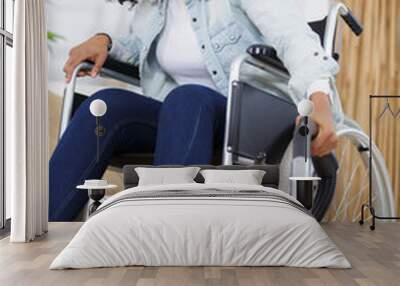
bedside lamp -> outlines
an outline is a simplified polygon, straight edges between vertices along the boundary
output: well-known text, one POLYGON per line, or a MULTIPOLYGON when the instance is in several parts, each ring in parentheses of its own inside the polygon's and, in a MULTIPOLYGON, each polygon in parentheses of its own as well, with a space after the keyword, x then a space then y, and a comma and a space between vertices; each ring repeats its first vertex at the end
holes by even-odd
MULTIPOLYGON (((90 198, 94 201, 89 207, 89 215, 95 212, 101 204, 100 200, 104 197, 106 189, 111 189, 116 187, 115 185, 111 185, 105 180, 85 180, 84 184, 76 187, 78 188, 76 189, 87 190, 90 198)), ((106 131, 104 127, 100 123, 101 117, 105 115, 107 111, 107 105, 103 100, 97 99, 92 101, 89 108, 91 113, 96 119, 96 126, 95 130, 96 138, 96 163, 100 162, 99 161, 100 151, 100 137, 104 136, 106 131)))
POLYGON ((103 100, 97 99, 93 101, 92 101, 89 108, 92 115, 95 116, 96 120, 96 125, 95 132, 97 140, 97 150, 96 163, 100 162, 99 161, 100 137, 104 136, 106 131, 104 127, 100 125, 100 118, 106 114, 107 110, 107 106, 106 104, 103 100))
MULTIPOLYGON (((312 113, 314 109, 314 105, 311 101, 307 99, 300 102, 297 107, 299 115, 301 116, 300 120, 300 124, 298 128, 298 134, 302 137, 306 137, 302 141, 304 145, 304 157, 305 163, 309 160, 310 154, 311 137, 315 134, 313 134, 314 127, 310 121, 309 117, 312 113)), ((322 180, 318 177, 307 176, 300 176, 298 177, 290 177, 289 179, 296 182, 296 196, 297 200, 303 204, 306 209, 311 210, 313 201, 313 186, 315 181, 322 180)), ((308 173, 307 164, 304 165, 305 171, 304 169, 302 173, 305 175, 308 173)))

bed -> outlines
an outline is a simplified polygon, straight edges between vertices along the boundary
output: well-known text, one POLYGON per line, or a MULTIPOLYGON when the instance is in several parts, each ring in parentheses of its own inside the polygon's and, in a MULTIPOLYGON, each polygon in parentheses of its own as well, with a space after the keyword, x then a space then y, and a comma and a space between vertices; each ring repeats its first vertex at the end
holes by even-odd
MULTIPOLYGON (((279 168, 275 166, 263 166, 251 167, 266 171, 261 185, 204 183, 200 173, 195 179, 196 183, 143 186, 138 186, 138 177, 135 171, 136 166, 125 166, 124 171, 124 183, 127 189, 107 199, 82 227, 72 240, 50 265, 50 269, 58 269, 131 266, 137 265, 150 266, 273 266, 351 268, 350 264, 343 254, 330 239, 315 219, 292 197, 276 188, 279 177, 279 168)), ((242 169, 247 167, 224 166, 218 168, 231 169, 242 169)), ((217 168, 210 166, 201 166, 202 169, 217 168)))

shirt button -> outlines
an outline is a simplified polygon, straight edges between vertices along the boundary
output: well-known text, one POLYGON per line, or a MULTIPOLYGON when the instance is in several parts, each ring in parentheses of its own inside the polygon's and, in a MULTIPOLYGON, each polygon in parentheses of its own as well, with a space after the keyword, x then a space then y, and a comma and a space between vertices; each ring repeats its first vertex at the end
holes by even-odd
POLYGON ((201 49, 205 50, 203 49, 205 49, 205 45, 203 45, 205 44, 201 45, 201 49))
POLYGON ((192 20, 193 22, 197 22, 197 18, 193 17, 195 18, 192 18, 192 20))
POLYGON ((327 56, 324 56, 323 58, 325 61, 329 59, 327 56))
POLYGON ((314 56, 318 56, 319 54, 320 53, 316 52, 315 51, 314 56))
POLYGON ((215 70, 212 71, 213 75, 217 75, 219 73, 215 70))

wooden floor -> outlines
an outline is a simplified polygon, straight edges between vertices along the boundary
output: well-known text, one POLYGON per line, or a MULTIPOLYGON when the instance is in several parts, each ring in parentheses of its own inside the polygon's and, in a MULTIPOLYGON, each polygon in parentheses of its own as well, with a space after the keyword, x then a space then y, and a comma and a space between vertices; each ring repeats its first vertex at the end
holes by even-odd
POLYGON ((248 286, 275 285, 380 285, 400 285, 400 224, 395 223, 379 224, 375 232, 370 232, 367 226, 334 224, 328 224, 323 226, 330 236, 344 253, 353 265, 353 269, 346 270, 330 269, 307 269, 276 267, 182 267, 135 267, 81 270, 48 270, 49 264, 73 236, 80 227, 81 223, 51 223, 49 234, 30 244, 10 244, 7 238, 0 241, 0 285, 5 286, 30 285, 28 286, 43 285, 67 286, 84 285, 138 285, 142 286, 165 285, 169 286, 190 285, 225 285, 229 286, 242 285, 248 286))

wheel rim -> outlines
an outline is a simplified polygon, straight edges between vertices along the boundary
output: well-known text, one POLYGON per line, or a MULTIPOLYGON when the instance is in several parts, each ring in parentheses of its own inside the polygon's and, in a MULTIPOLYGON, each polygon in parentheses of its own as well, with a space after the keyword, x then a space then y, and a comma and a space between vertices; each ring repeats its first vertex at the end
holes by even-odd
MULTIPOLYGON (((369 173, 368 169, 369 161, 369 150, 363 149, 369 145, 368 137, 363 132, 350 128, 338 131, 339 141, 339 146, 336 153, 339 164, 336 192, 324 221, 358 222, 361 217, 361 205, 368 202, 369 186, 369 173)), ((372 166, 372 186, 373 190, 372 201, 377 213, 386 216, 393 216, 395 213, 394 200, 391 187, 390 182, 384 162, 378 149, 373 145, 374 164, 372 166)), ((370 218, 370 213, 366 212, 365 220, 370 218)))

